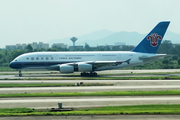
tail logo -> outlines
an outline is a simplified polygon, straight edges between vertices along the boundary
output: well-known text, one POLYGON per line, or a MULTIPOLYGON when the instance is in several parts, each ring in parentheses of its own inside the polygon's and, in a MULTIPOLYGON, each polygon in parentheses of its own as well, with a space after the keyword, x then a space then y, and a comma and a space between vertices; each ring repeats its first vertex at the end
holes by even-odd
POLYGON ((162 40, 162 37, 156 33, 152 33, 151 35, 147 36, 147 40, 151 40, 150 41, 152 47, 156 47, 158 44, 158 40, 162 40))

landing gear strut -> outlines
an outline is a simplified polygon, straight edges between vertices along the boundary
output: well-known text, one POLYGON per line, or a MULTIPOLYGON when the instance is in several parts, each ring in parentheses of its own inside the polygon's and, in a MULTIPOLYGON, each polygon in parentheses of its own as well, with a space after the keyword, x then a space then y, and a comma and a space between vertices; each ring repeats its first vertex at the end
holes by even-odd
POLYGON ((19 77, 22 77, 22 74, 20 70, 19 73, 19 77))
POLYGON ((97 76, 97 73, 95 72, 86 73, 88 72, 83 72, 82 71, 81 76, 97 76))

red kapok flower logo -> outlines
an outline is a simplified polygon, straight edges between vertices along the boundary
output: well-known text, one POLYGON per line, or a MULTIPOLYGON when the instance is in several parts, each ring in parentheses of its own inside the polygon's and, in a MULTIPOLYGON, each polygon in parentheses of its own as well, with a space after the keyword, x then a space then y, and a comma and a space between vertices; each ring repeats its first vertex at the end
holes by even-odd
POLYGON ((151 35, 147 36, 147 40, 151 40, 150 41, 152 47, 156 47, 158 44, 158 40, 162 40, 162 37, 156 33, 152 33, 151 35))

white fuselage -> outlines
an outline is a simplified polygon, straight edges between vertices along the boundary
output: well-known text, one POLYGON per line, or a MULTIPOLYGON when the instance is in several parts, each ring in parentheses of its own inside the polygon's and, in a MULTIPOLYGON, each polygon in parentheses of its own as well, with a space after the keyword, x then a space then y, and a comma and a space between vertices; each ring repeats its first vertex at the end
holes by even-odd
MULTIPOLYGON (((125 61, 129 59, 130 59, 129 64, 128 64, 125 62, 119 65, 104 65, 93 70, 96 71, 104 70, 117 69, 122 68, 129 67, 142 64, 149 62, 150 62, 153 60, 145 61, 139 58, 147 57, 146 58, 150 57, 159 56, 162 54, 156 54, 140 53, 128 51, 111 51, 113 52, 106 51, 104 52, 100 51, 98 52, 39 52, 27 53, 19 56, 13 60, 10 64, 18 64, 10 67, 18 70, 25 69, 47 69, 50 67, 58 65, 71 63, 77 64, 83 62, 91 62, 100 61, 100 63, 103 62, 120 61, 125 61)), ((161 58, 163 57, 158 57, 161 58)))

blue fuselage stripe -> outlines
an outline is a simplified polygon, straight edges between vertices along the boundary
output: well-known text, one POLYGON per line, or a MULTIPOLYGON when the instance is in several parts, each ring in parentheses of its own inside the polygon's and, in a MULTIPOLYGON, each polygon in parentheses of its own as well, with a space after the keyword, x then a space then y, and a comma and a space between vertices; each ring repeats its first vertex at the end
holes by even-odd
POLYGON ((12 62, 9 64, 9 68, 10 67, 14 69, 21 69, 31 67, 42 67, 55 65, 68 63, 72 63, 75 61, 61 62, 63 61, 59 62, 12 62))

